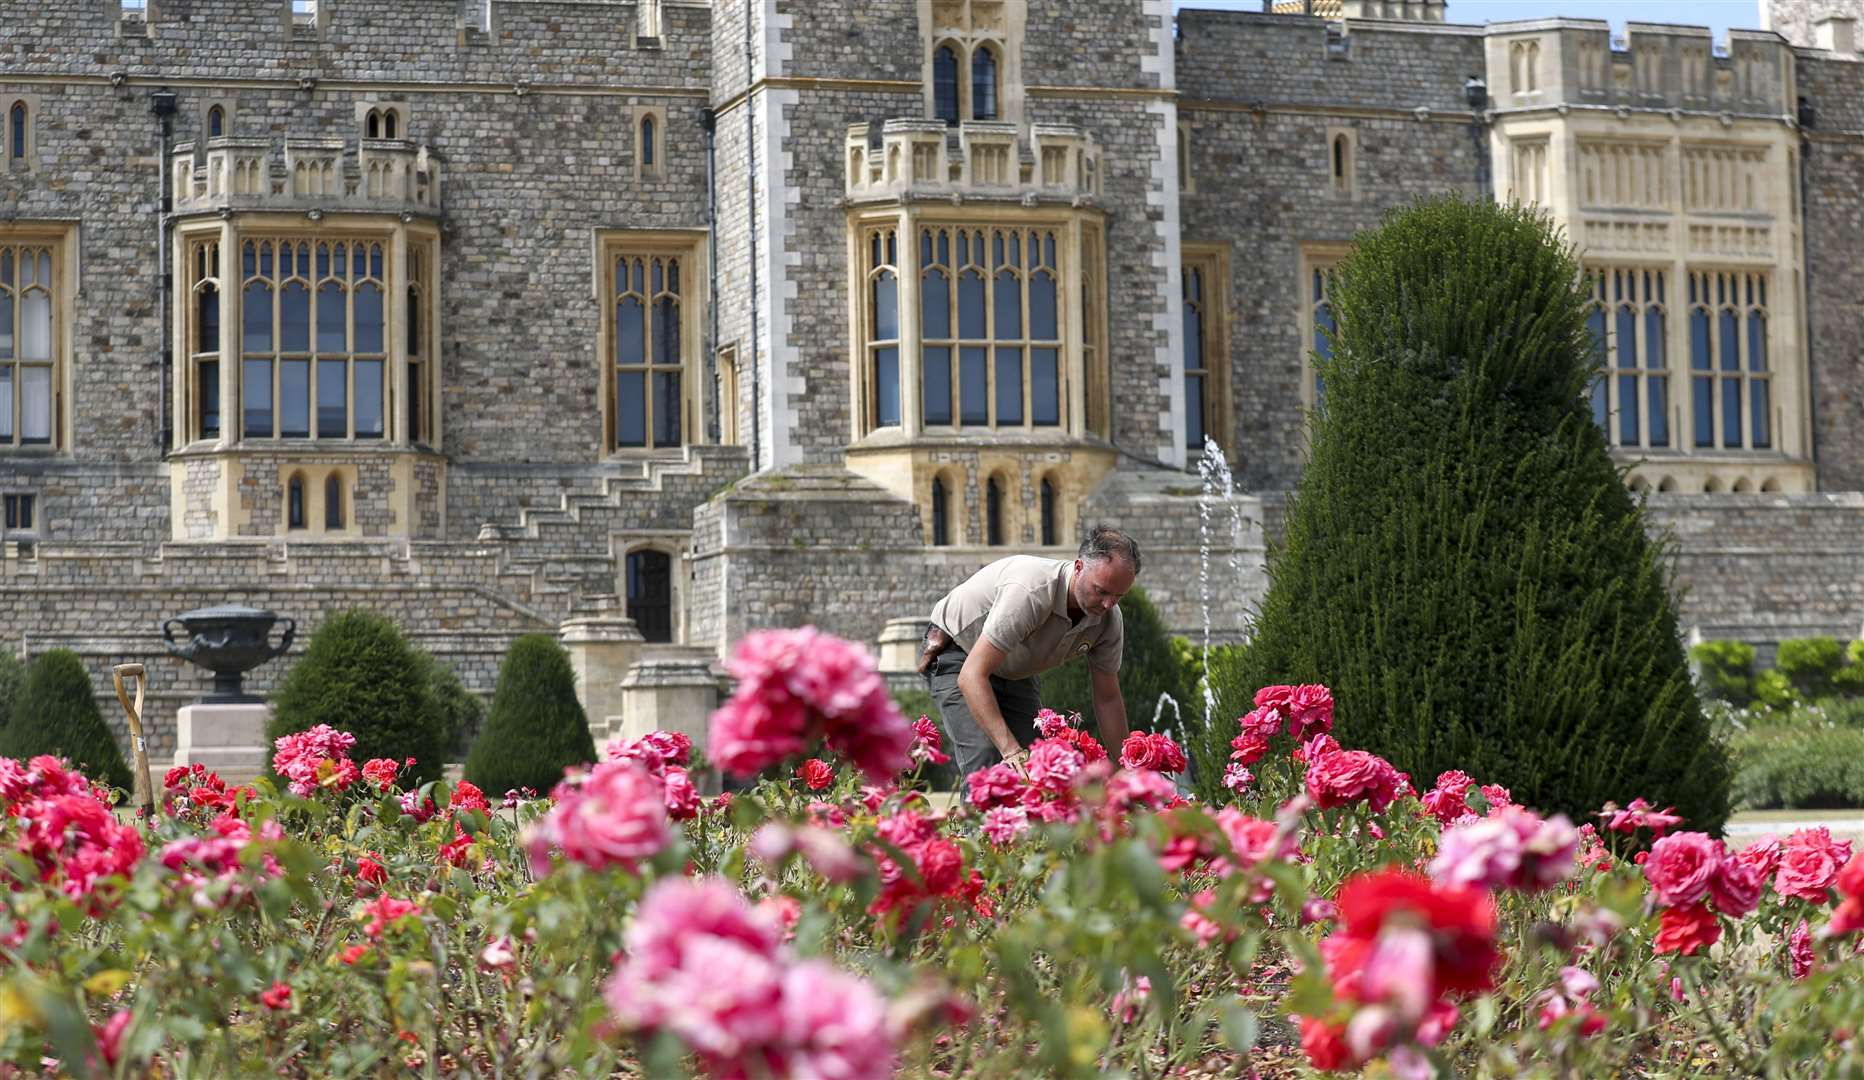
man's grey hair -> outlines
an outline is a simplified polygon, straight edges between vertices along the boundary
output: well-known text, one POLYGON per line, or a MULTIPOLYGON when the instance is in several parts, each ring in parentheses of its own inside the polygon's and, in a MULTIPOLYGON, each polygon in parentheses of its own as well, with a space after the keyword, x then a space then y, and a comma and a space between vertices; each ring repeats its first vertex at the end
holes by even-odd
POLYGON ((1097 524, 1088 531, 1079 548, 1079 557, 1085 562, 1090 563, 1116 557, 1124 559, 1131 567, 1136 576, 1141 570, 1141 555, 1139 547, 1134 539, 1125 533, 1109 525, 1097 524))

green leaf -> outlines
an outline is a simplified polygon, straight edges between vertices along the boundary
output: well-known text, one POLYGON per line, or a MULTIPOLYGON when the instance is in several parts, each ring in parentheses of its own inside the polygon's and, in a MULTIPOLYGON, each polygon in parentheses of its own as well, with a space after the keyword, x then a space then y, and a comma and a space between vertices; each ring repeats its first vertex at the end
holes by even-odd
POLYGON ((1259 1037, 1259 1024, 1255 1013, 1233 999, 1222 1006, 1220 1014, 1220 1028, 1226 1043, 1234 1050, 1245 1053, 1253 1049, 1259 1037))

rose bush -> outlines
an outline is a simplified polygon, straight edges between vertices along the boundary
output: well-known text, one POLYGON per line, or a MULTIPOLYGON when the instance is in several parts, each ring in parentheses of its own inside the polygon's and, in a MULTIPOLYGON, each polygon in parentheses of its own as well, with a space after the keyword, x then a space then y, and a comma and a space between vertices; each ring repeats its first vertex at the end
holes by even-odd
POLYGON ((1174 783, 1183 750, 1159 734, 1105 749, 1064 716, 1044 714, 1027 767, 983 770, 949 806, 927 800, 899 773, 942 757, 936 725, 913 725, 875 693, 871 662, 856 647, 804 631, 772 632, 736 660, 740 690, 715 718, 713 741, 763 778, 732 794, 699 797, 686 738, 663 732, 611 745, 548 792, 482 792, 468 783, 403 784, 408 762, 349 760, 346 732, 316 729, 280 739, 275 767, 290 787, 228 785, 198 766, 167 773, 153 818, 137 821, 57 759, 0 760, 0 840, 9 904, 0 928, 0 1075, 611 1075, 752 1077, 1305 1075, 1312 1068, 1403 1076, 1824 1075, 1864 1070, 1856 1018, 1864 1009, 1864 857, 1817 829, 1736 851, 1639 799, 1602 809, 1596 824, 1540 815, 1477 777, 1447 771, 1425 789, 1383 759, 1337 742, 1325 687, 1268 687, 1238 726, 1235 767, 1253 773, 1230 806, 1198 805, 1174 783))

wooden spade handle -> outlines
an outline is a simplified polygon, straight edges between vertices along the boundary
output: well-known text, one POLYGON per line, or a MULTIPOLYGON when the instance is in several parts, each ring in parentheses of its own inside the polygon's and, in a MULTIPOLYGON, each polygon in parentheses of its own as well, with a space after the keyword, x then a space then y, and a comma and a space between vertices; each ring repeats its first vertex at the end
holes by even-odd
POLYGON ((120 703, 126 711, 135 761, 133 783, 132 804, 146 814, 152 810, 153 795, 148 756, 142 729, 141 718, 146 682, 144 665, 137 663, 115 665, 112 670, 114 685, 120 703), (125 687, 125 678, 134 678, 136 682, 133 703, 125 687))

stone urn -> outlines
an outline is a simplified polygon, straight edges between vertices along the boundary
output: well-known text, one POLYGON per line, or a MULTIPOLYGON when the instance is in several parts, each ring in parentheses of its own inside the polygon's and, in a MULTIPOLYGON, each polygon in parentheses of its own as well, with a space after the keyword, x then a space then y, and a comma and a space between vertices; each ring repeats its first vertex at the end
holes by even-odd
POLYGON ((213 689, 200 700, 210 704, 236 704, 261 703, 262 699, 244 693, 242 674, 287 651, 295 636, 295 620, 285 617, 283 636, 276 646, 269 644, 272 627, 282 619, 271 611, 235 606, 222 606, 192 610, 162 623, 162 637, 169 652, 214 672, 213 689), (175 626, 181 627, 181 635, 174 634, 175 626))

